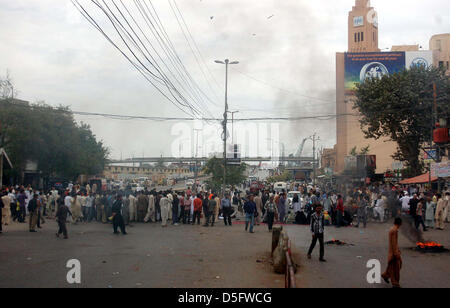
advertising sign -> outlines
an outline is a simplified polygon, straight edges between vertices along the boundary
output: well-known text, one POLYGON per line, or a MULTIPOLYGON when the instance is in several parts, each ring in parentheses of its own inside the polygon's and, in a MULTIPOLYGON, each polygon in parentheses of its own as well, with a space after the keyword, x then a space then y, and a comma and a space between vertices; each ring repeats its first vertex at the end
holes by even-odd
POLYGON ((450 161, 446 161, 446 162, 439 163, 435 163, 431 165, 432 175, 434 177, 442 178, 446 178, 450 177, 450 161))
POLYGON ((429 67, 433 65, 433 52, 431 51, 415 51, 413 52, 407 52, 405 53, 406 67, 408 69, 415 66, 422 66, 429 67))
POLYGON ((352 94, 356 89, 356 85, 363 82, 369 78, 381 78, 386 75, 401 71, 405 69, 405 52, 373 52, 369 53, 345 53, 345 86, 346 92, 352 94))

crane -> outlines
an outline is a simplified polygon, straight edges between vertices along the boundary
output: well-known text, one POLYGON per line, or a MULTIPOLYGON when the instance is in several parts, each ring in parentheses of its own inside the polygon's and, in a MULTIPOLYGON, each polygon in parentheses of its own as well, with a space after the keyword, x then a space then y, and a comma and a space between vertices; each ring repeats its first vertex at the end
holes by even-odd
POLYGON ((301 157, 304 147, 305 144, 308 139, 309 138, 304 138, 301 144, 297 150, 295 154, 295 157, 301 157))

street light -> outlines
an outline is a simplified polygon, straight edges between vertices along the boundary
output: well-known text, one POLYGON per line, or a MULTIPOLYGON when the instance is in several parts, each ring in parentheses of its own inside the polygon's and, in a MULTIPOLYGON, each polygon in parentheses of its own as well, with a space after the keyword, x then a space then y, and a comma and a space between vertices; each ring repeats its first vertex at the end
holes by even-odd
POLYGON ((235 65, 240 63, 237 61, 230 62, 229 59, 224 60, 226 61, 215 60, 215 63, 222 64, 226 66, 225 91, 225 108, 223 126, 223 130, 224 152, 224 168, 223 189, 223 195, 225 195, 226 185, 226 165, 227 160, 226 156, 227 134, 227 127, 228 105, 228 65, 235 65))
POLYGON ((229 111, 227 112, 232 114, 232 143, 234 147, 234 115, 235 113, 239 113, 239 111, 229 111))

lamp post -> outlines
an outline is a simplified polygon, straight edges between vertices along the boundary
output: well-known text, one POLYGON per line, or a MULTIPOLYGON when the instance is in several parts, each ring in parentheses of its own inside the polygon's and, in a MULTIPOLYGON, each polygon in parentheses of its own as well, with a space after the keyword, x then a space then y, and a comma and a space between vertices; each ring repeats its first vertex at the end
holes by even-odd
POLYGON ((235 113, 239 113, 239 111, 229 111, 227 112, 232 114, 232 143, 234 146, 234 115, 235 113))
POLYGON ((314 135, 309 137, 308 139, 313 141, 313 186, 317 185, 316 184, 316 143, 319 139, 320 141, 320 137, 317 137, 317 133, 314 133, 314 135))
POLYGON ((235 65, 240 63, 237 61, 230 62, 230 61, 231 60, 227 59, 224 61, 216 60, 215 63, 221 64, 225 65, 226 69, 225 84, 225 108, 223 126, 223 133, 224 151, 223 156, 224 154, 224 166, 223 187, 223 195, 225 195, 226 185, 226 170, 227 162, 226 153, 227 137, 227 133, 228 101, 228 66, 231 65, 235 65))

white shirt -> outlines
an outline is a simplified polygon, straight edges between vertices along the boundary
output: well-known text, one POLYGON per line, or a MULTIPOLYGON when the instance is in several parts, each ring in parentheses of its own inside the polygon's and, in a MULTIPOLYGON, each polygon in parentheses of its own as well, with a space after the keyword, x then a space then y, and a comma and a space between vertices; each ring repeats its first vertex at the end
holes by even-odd
POLYGON ((71 196, 66 196, 64 200, 64 204, 70 209, 71 208, 71 204, 72 198, 71 196))
POLYGON ((409 203, 412 198, 408 196, 405 196, 400 199, 400 200, 402 204, 402 209, 405 210, 409 209, 409 203))

